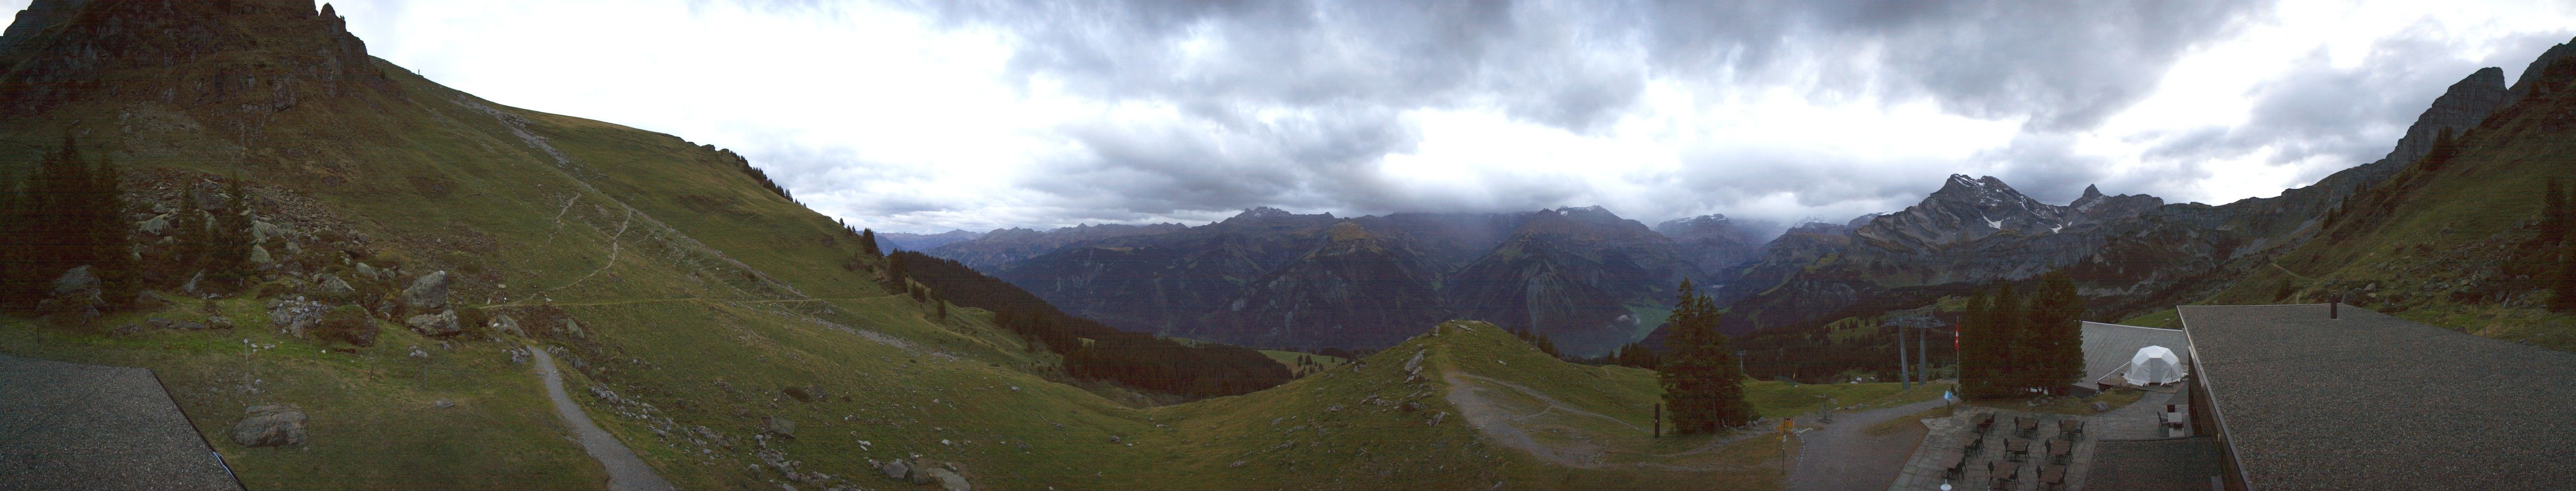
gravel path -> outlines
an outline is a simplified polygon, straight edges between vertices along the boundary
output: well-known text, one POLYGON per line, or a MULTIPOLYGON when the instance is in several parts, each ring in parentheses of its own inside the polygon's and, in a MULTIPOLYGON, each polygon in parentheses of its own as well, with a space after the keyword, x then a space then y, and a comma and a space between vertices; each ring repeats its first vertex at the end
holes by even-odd
POLYGON ((527 350, 534 355, 536 366, 558 415, 576 433, 579 442, 587 453, 602 464, 609 476, 609 489, 615 491, 665 491, 675 489, 672 485, 658 476, 628 448, 612 436, 594 424, 567 395, 551 356, 543 349, 531 347, 527 350))
POLYGON ((1944 404, 1938 399, 1899 406, 1836 415, 1832 424, 1802 434, 1798 460, 1789 480, 1789 489, 1798 491, 1815 490, 1819 491, 1888 489, 1928 430, 1910 424, 1898 430, 1879 435, 1868 434, 1866 430, 1881 423, 1919 413, 1944 404))
MULTIPOLYGON (((1602 465, 1598 460, 1601 453, 1599 448, 1583 448, 1567 446, 1551 446, 1538 443, 1528 433, 1512 423, 1523 415, 1515 414, 1477 393, 1487 390, 1466 381, 1470 378, 1488 381, 1493 379, 1451 371, 1444 374, 1444 379, 1452 387, 1446 398, 1461 414, 1466 423, 1494 442, 1507 447, 1515 448, 1559 465, 1578 468, 1597 468, 1602 465)), ((1549 409, 1562 408, 1568 411, 1592 414, 1574 409, 1542 396, 1541 400, 1550 404, 1549 409)), ((1524 394, 1537 395, 1524 388, 1517 388, 1524 394)))

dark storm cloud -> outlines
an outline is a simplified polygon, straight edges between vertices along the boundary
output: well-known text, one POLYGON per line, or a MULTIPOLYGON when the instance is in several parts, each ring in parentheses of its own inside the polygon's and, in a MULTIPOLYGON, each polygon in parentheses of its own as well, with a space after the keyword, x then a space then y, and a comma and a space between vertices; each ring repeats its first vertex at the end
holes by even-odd
MULTIPOLYGON (((1629 2, 1173 1, 1140 0, 1068 2, 926 2, 918 6, 950 25, 995 28, 1015 38, 1014 75, 1105 101, 1161 104, 1177 108, 1184 123, 1102 121, 1070 128, 1069 135, 1090 151, 1088 160, 1056 162, 1030 187, 1072 201, 1146 213, 1302 205, 1343 210, 1478 203, 1522 209, 1561 203, 1534 203, 1532 198, 1583 196, 1587 190, 1568 182, 1493 182, 1482 200, 1432 194, 1362 178, 1371 162, 1417 138, 1396 113, 1416 109, 1489 108, 1519 120, 1592 135, 1636 108, 1649 79, 1666 78, 1720 93, 1741 86, 1804 85, 1808 97, 1830 100, 1867 97, 1892 103, 1929 99, 1945 111, 1983 119, 2026 119, 2026 132, 2086 130, 2150 92, 2170 63, 2196 46, 2231 33, 2249 17, 2269 10, 2268 2, 2214 1, 2114 2, 1716 1, 1629 2)), ((1841 193, 1799 198, 1819 203, 1873 198, 1888 189, 1938 185, 1936 176, 1926 183, 1851 183, 1841 193)), ((1780 182, 1780 189, 1816 190, 1805 182, 1780 182)), ((1889 179, 1876 173, 1833 180, 1889 179)))

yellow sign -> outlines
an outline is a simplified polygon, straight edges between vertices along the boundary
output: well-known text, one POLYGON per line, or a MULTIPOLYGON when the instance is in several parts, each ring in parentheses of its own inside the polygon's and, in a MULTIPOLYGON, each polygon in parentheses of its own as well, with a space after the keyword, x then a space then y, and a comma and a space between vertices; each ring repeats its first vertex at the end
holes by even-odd
POLYGON ((1794 427, 1794 418, 1784 418, 1779 425, 1779 432, 1786 433, 1793 431, 1794 427))

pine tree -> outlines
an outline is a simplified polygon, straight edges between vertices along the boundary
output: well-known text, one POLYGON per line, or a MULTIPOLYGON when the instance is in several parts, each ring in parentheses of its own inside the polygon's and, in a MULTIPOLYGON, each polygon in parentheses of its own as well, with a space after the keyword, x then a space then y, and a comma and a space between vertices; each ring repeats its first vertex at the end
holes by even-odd
POLYGON ((1994 340, 1999 343, 1995 352, 2001 355, 2001 361, 1995 365, 1996 370, 1998 396, 2009 396, 2021 394, 2020 389, 2027 387, 2028 374, 2030 370, 2028 363, 2034 354, 2027 349, 2029 335, 2026 309, 2028 305, 2011 284, 2007 283, 1998 288, 1992 304, 1991 320, 1994 324, 1993 330, 1997 333, 1994 340))
POLYGON ((872 229, 863 229, 860 233, 860 239, 862 251, 866 254, 873 257, 882 257, 884 254, 877 242, 877 238, 872 229))
POLYGON ((1959 376, 1962 393, 1972 397, 1991 397, 1999 393, 1998 367, 2005 359, 1995 348, 1999 345, 1994 341, 2002 334, 1996 331, 1992 291, 1979 291, 1967 300, 1963 317, 1958 328, 1959 376))
POLYGON ((227 196, 225 209, 213 213, 214 223, 208 235, 204 264, 208 272, 208 277, 214 284, 242 286, 250 276, 253 268, 250 262, 252 243, 252 223, 244 181, 239 175, 228 180, 225 188, 227 196))
POLYGON ((51 295, 52 280, 73 268, 87 265, 102 284, 100 299, 114 305, 135 298, 137 270, 128 238, 131 228, 125 218, 120 179, 112 163, 103 160, 95 167, 84 160, 74 139, 66 134, 58 150, 43 155, 23 187, 24 193, 12 193, 12 227, 8 273, 5 303, 25 307, 51 295))
POLYGON ((1711 434, 1721 428, 1744 425, 1751 417, 1751 411, 1743 396, 1743 375, 1737 366, 1727 338, 1715 330, 1720 316, 1710 296, 1694 295, 1696 291, 1686 279, 1680 286, 1678 298, 1667 327, 1671 331, 1667 343, 1674 348, 1672 355, 1660 368, 1660 385, 1677 434, 1711 434))
POLYGON ((2029 353, 2018 363, 2029 368, 2019 386, 2042 389, 2054 393, 2079 380, 2084 374, 2082 344, 2081 316, 2085 303, 2069 275, 2061 271, 2044 275, 2038 289, 2032 293, 2026 314, 2027 322, 2021 344, 2015 351, 2029 353))
POLYGON ((168 262, 169 270, 185 275, 194 272, 203 264, 210 249, 210 217, 192 196, 194 186, 182 186, 179 195, 177 210, 168 216, 173 246, 168 262))
POLYGON ((129 238, 133 228, 126 218, 126 202, 123 196, 121 174, 110 160, 102 158, 90 175, 91 181, 84 189, 87 193, 80 203, 86 205, 76 207, 83 217, 85 246, 89 248, 87 264, 91 265, 100 282, 102 299, 111 307, 130 304, 141 290, 141 269, 129 238))

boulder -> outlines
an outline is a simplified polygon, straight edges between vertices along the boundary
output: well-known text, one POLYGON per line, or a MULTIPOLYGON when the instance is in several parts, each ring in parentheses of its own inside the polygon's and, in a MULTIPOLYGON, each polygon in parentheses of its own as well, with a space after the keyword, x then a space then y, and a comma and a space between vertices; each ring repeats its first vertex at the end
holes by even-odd
POLYGON ((2102 412, 2108 412, 2111 408, 2106 402, 2096 401, 2090 404, 2091 409, 2097 413, 2102 412))
POLYGON ((144 326, 130 323, 122 324, 111 329, 111 333, 121 335, 130 335, 139 334, 145 331, 144 326))
POLYGON ((418 278, 402 292, 402 299, 407 307, 422 311, 447 307, 449 290, 452 283, 446 271, 438 271, 418 278))
POLYGON ((228 197, 215 189, 208 183, 195 186, 191 197, 197 201, 199 208, 208 212, 218 212, 225 211, 228 207, 228 197))
POLYGON ((202 270, 195 274, 181 286, 181 291, 192 294, 198 292, 197 284, 204 278, 205 274, 202 270))
POLYGON ((172 227, 171 224, 170 216, 165 214, 156 216, 154 218, 140 222, 136 226, 136 230, 143 233, 158 236, 169 232, 172 227))
POLYGON ((206 321, 207 328, 217 330, 226 330, 233 329, 236 325, 229 319, 222 316, 209 316, 206 321))
POLYGON ((894 459, 881 464, 877 469, 891 479, 903 480, 909 477, 911 470, 909 465, 903 459, 894 459))
POLYGON ((759 433, 789 439, 794 439, 793 432, 796 425, 790 420, 775 416, 765 418, 759 433))
POLYGON ((175 327, 175 323, 171 320, 159 318, 147 318, 144 324, 153 329, 171 329, 175 327))
POLYGON ((285 446, 301 445, 306 441, 307 435, 305 427, 308 422, 306 414, 295 404, 253 406, 246 409, 246 416, 237 422, 231 433, 233 443, 247 447, 285 446))
POLYGON ((967 480, 960 475, 947 469, 937 468, 931 468, 928 473, 945 491, 969 491, 971 487, 967 480))
POLYGON ((451 309, 437 314, 412 316, 406 319, 405 323, 413 330, 425 336, 444 336, 456 334, 461 332, 457 317, 451 309))
POLYGON ((287 235, 287 229, 264 221, 259 221, 253 220, 251 229, 254 243, 264 243, 271 238, 287 235))
POLYGON ((353 264, 354 270, 360 275, 369 280, 381 280, 382 273, 376 268, 362 262, 353 264))
POLYGON ((94 275, 90 266, 84 265, 67 270, 53 282, 54 288, 54 294, 58 297, 78 297, 96 300, 100 291, 100 280, 94 275))
POLYGON ((276 263, 268 251, 263 246, 257 245, 253 245, 249 256, 248 261, 255 266, 263 268, 270 267, 276 263))
POLYGON ((524 332, 517 321, 513 318, 507 315, 495 315, 490 327, 496 332, 514 336, 525 336, 524 332))
POLYGON ((913 484, 929 484, 935 480, 931 471, 937 470, 927 462, 917 459, 912 465, 912 471, 908 479, 913 484))
POLYGON ((320 284, 321 291, 325 293, 336 294, 341 294, 352 293, 356 291, 354 287, 336 275, 324 274, 320 284))

